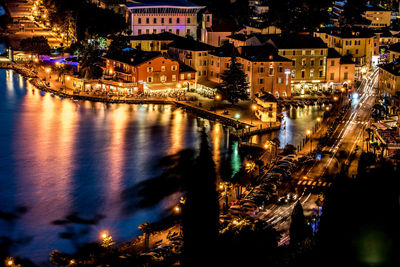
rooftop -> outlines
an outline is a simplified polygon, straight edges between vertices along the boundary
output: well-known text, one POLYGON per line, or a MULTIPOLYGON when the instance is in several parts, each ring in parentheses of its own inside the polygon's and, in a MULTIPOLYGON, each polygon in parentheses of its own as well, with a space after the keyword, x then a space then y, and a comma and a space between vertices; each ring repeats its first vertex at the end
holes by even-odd
POLYGON ((378 67, 396 76, 400 76, 400 60, 399 58, 394 61, 390 63, 378 65, 380 66, 378 67))
POLYGON ((278 55, 275 47, 274 47, 270 44, 265 44, 267 45, 259 46, 245 46, 241 47, 241 53, 240 57, 246 59, 250 61, 261 62, 288 62, 292 61, 284 57, 278 55))
POLYGON ((277 102, 276 98, 271 94, 266 92, 261 92, 255 97, 266 102, 277 102))
POLYGON ((280 49, 291 49, 312 48, 327 48, 327 46, 319 37, 315 37, 302 35, 291 35, 289 36, 274 37, 270 38, 270 39, 275 46, 280 49))
POLYGON ((134 66, 136 66, 140 64, 150 60, 157 57, 161 56, 161 52, 146 52, 134 49, 130 49, 125 51, 121 51, 121 53, 103 56, 105 57, 103 58, 115 60, 121 62, 134 66))
POLYGON ((331 48, 329 48, 328 51, 328 58, 340 58, 341 56, 335 49, 331 48))
POLYGON ((164 33, 152 34, 145 34, 134 36, 128 36, 129 40, 153 40, 158 41, 167 40, 174 41, 185 37, 181 37, 172 33, 166 32, 162 32, 164 33))
POLYGON ((237 55, 237 50, 232 44, 228 43, 220 47, 216 47, 213 51, 210 52, 211 55, 214 55, 220 57, 231 57, 234 51, 237 55))
POLYGON ((335 36, 346 39, 355 38, 370 38, 375 36, 374 32, 373 31, 369 29, 352 27, 353 28, 346 27, 342 27, 344 28, 323 28, 319 30, 319 32, 324 33, 326 33, 335 36))
POLYGON ((214 49, 215 47, 199 41, 197 41, 193 39, 186 38, 180 37, 182 38, 177 39, 168 46, 170 47, 187 50, 194 51, 210 51, 214 49))
POLYGON ((400 53, 400 42, 393 44, 389 46, 388 50, 391 51, 400 53))

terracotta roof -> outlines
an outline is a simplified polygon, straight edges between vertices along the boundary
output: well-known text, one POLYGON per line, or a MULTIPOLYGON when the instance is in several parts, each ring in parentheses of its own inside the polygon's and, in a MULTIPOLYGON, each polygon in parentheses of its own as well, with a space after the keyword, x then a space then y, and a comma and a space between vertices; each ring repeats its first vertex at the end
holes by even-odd
POLYGON ((302 35, 288 35, 290 36, 272 37, 270 40, 274 43, 277 48, 282 49, 291 49, 312 48, 327 48, 327 46, 319 37, 315 37, 302 35))

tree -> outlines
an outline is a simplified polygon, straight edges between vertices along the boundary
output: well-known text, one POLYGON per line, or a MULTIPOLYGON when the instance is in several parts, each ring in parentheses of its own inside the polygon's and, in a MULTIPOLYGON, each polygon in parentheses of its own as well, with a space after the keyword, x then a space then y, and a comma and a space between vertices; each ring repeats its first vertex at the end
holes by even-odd
POLYGON ((35 37, 23 39, 21 40, 20 45, 21 50, 33 53, 39 55, 49 55, 50 53, 50 47, 48 43, 48 39, 43 36, 38 36, 40 37, 35 36, 35 37))
POLYGON ((136 211, 138 205, 144 208, 149 208, 157 205, 167 198, 178 195, 183 195, 185 198, 185 203, 182 208, 181 217, 184 242, 183 251, 183 255, 185 266, 205 266, 213 260, 218 230, 218 203, 216 189, 216 181, 215 167, 209 145, 207 136, 203 130, 201 133, 201 140, 198 154, 192 149, 188 149, 182 150, 175 154, 162 158, 158 164, 163 170, 159 176, 145 181, 122 193, 125 200, 125 211, 130 214, 132 209, 136 211), (207 253, 203 252, 207 247, 207 253))
POLYGON ((224 72, 221 76, 222 82, 218 89, 223 98, 230 102, 232 105, 236 103, 240 100, 247 100, 249 97, 248 91, 250 86, 246 80, 246 74, 243 72, 241 64, 237 62, 235 52, 233 52, 231 58, 231 63, 229 69, 224 72))
POLYGON ((304 241, 307 235, 307 227, 304 215, 302 206, 299 200, 295 205, 291 215, 290 232, 290 241, 291 245, 296 245, 301 242, 304 241))

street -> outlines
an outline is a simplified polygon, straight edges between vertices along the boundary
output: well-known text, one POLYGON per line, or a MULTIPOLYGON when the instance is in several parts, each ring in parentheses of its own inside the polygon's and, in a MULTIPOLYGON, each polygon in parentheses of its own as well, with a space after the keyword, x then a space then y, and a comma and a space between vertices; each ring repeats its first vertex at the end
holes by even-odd
MULTIPOLYGON (((292 176, 292 183, 303 207, 305 216, 311 215, 317 208, 315 202, 318 196, 313 189, 324 188, 329 187, 332 182, 332 177, 340 172, 342 166, 348 165, 348 175, 351 176, 357 173, 358 160, 361 153, 363 145, 362 140, 366 138, 363 134, 369 123, 371 113, 371 109, 375 100, 374 88, 377 83, 378 71, 374 70, 361 84, 358 90, 358 96, 352 96, 352 104, 341 123, 333 133, 333 144, 324 148, 321 156, 321 160, 317 161, 311 166, 302 168, 292 176), (357 144, 361 149, 356 150, 357 144)), ((282 205, 274 204, 268 206, 257 214, 257 218, 265 220, 271 224, 276 229, 283 232, 280 245, 286 244, 289 240, 290 218, 295 202, 282 205)), ((294 192, 292 187, 288 186, 279 191, 280 195, 285 195, 290 192, 294 192)))

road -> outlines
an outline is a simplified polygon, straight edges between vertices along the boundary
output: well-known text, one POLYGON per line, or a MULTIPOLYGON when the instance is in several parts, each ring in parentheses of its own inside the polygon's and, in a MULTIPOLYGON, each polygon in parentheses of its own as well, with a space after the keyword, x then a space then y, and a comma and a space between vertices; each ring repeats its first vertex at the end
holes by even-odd
MULTIPOLYGON (((364 130, 368 127, 372 108, 375 102, 375 91, 374 89, 377 84, 378 74, 377 69, 365 78, 357 91, 358 96, 354 95, 351 107, 345 115, 342 122, 333 133, 333 140, 332 145, 324 148, 321 160, 315 162, 312 166, 305 168, 294 174, 292 185, 297 193, 302 204, 305 216, 311 215, 317 208, 315 202, 318 196, 315 192, 320 188, 329 187, 332 182, 332 177, 340 172, 342 166, 349 165, 348 172, 350 176, 355 175, 357 171, 358 161, 363 145, 364 135, 364 130), (357 144, 361 149, 356 150, 357 144)), ((283 232, 282 238, 280 244, 284 244, 289 241, 288 232, 290 225, 290 218, 295 202, 283 205, 273 204, 258 213, 257 218, 265 220, 274 226, 274 228, 283 232)), ((290 188, 285 188, 281 194, 286 194, 290 188)))

